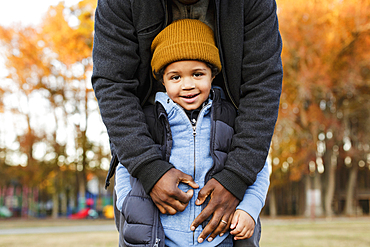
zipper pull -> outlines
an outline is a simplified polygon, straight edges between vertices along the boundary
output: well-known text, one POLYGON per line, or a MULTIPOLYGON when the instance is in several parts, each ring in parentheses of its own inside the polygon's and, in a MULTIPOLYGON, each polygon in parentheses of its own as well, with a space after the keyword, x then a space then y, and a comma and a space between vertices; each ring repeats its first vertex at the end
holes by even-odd
POLYGON ((196 134, 196 126, 192 126, 193 130, 193 135, 195 138, 196 134))
POLYGON ((152 246, 154 247, 158 247, 159 245, 160 239, 158 238, 156 238, 156 241, 154 245, 152 246))

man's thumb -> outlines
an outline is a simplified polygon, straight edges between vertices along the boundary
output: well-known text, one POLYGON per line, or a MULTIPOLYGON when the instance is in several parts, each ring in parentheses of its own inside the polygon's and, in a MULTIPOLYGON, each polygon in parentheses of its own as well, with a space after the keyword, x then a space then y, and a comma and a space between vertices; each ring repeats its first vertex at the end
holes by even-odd
POLYGON ((211 193, 212 191, 208 185, 207 187, 207 184, 199 191, 198 196, 195 203, 196 205, 200 205, 203 204, 206 199, 211 193))

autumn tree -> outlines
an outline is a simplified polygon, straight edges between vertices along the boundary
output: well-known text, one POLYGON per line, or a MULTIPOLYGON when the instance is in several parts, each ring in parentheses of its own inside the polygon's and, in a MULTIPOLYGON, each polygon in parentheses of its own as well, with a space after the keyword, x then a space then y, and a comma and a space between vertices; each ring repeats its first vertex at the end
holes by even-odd
MULTIPOLYGON (((317 182, 322 181, 324 186, 319 188, 325 196, 324 203, 326 216, 333 215, 332 207, 338 158, 344 160, 343 156, 351 155, 353 160, 365 155, 366 151, 361 154, 353 151, 359 146, 363 146, 365 142, 369 140, 366 124, 370 119, 364 103, 368 97, 369 81, 368 73, 369 69, 369 52, 368 48, 369 30, 370 4, 369 0, 355 1, 294 1, 278 0, 280 27, 284 44, 283 56, 284 70, 284 82, 280 114, 272 147, 272 157, 277 157, 283 161, 276 163, 275 173, 288 166, 291 180, 298 180, 306 176, 313 175, 317 182), (354 130, 350 119, 363 123, 361 128, 356 128, 356 135, 351 134, 354 130), (284 163, 290 156, 295 161, 291 163, 284 163), (348 108, 355 105, 359 106, 356 111, 348 108), (362 142, 356 141, 356 136, 363 137, 362 142), (355 101, 362 101, 362 106, 355 101), (288 133, 280 133, 288 130, 288 133), (351 150, 351 154, 346 153, 351 150)), ((353 182, 349 182, 348 190, 353 191, 353 182)), ((353 200, 350 195, 346 201, 351 204, 353 200)))
MULTIPOLYGON (((62 202, 62 208, 66 208, 66 188, 80 194, 81 207, 83 206, 86 188, 87 170, 99 173, 100 166, 107 163, 108 151, 105 144, 100 141, 95 141, 88 137, 89 123, 92 123, 91 117, 96 116, 98 111, 96 102, 89 82, 92 68, 92 62, 91 55, 93 39, 93 14, 97 2, 93 0, 85 0, 80 2, 75 6, 67 8, 62 2, 56 6, 51 7, 39 27, 22 27, 0 28, 2 44, 6 52, 6 66, 9 72, 9 77, 16 87, 12 93, 19 95, 20 100, 27 103, 17 105, 8 110, 13 113, 24 116, 24 121, 26 125, 16 141, 19 145, 22 153, 27 154, 27 160, 25 166, 30 170, 34 165, 37 177, 31 180, 36 181, 48 189, 49 193, 53 195, 54 206, 53 215, 58 216, 58 201, 62 202)), ((100 136, 100 133, 93 133, 100 136)))

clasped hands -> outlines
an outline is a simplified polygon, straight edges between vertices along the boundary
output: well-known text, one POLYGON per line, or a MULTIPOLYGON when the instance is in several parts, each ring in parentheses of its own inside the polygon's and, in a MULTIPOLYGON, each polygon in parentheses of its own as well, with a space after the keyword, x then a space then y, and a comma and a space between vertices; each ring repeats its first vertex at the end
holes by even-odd
MULTIPOLYGON (((210 196, 210 200, 208 204, 196 218, 192 223, 190 229, 193 231, 204 221, 213 214, 213 215, 210 221, 198 237, 198 242, 203 242, 208 235, 208 241, 212 241, 217 235, 222 235, 227 232, 231 223, 232 217, 239 202, 237 198, 226 189, 216 180, 212 178, 206 184, 199 192, 195 204, 199 206, 210 196)), ((186 192, 184 192, 178 188, 179 183, 183 183, 187 184, 194 189, 199 188, 199 185, 194 182, 193 178, 177 169, 172 168, 161 177, 153 187, 150 193, 151 198, 162 214, 175 214, 184 211, 193 195, 194 191, 191 189, 186 192)))

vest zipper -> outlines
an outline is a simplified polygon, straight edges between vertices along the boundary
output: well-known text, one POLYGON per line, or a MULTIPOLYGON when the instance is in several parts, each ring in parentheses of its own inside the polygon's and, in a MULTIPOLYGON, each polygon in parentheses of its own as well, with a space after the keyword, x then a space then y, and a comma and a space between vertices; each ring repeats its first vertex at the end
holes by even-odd
POLYGON ((153 247, 158 247, 159 245, 160 239, 156 238, 155 245, 154 243, 153 247))

